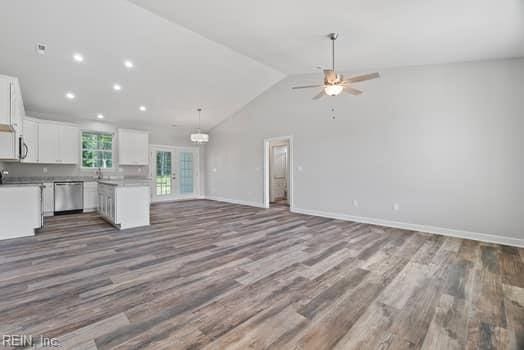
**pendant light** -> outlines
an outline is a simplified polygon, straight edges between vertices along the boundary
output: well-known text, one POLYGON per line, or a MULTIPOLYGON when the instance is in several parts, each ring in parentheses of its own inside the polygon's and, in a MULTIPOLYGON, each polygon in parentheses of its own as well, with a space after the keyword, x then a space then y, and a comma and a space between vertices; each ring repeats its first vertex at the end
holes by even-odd
POLYGON ((202 107, 197 109, 198 113, 198 121, 199 119, 198 127, 198 131, 195 133, 191 133, 190 138, 192 142, 199 144, 207 143, 209 140, 209 135, 206 133, 202 133, 200 127, 200 123, 202 107))

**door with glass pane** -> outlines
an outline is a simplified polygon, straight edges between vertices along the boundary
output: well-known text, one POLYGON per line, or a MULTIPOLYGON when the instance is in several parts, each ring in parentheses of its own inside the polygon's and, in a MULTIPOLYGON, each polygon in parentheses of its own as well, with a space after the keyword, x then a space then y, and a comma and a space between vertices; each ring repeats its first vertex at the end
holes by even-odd
POLYGON ((198 149, 188 148, 177 148, 177 159, 178 167, 177 176, 179 193, 178 197, 193 197, 197 196, 199 191, 198 180, 198 149))
POLYGON ((152 193, 154 201, 194 198, 199 195, 199 176, 198 172, 199 156, 198 149, 188 147, 184 148, 178 147, 156 146, 151 146, 151 158, 150 170, 153 183, 152 193))
POLYGON ((152 194, 154 200, 168 200, 173 199, 176 195, 176 183, 175 160, 175 155, 176 151, 174 148, 160 147, 152 147, 151 158, 151 172, 153 183, 152 194))

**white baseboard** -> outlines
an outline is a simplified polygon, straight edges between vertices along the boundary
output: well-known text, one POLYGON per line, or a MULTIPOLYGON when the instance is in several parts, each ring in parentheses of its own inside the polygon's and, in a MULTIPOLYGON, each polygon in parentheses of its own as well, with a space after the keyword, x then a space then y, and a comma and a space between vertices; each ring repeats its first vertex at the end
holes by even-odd
POLYGON ((264 204, 262 203, 247 201, 233 199, 221 197, 211 196, 206 196, 206 199, 211 200, 222 202, 227 202, 227 203, 243 205, 255 207, 260 208, 265 208, 264 204))
POLYGON ((373 218, 355 216, 341 213, 326 212, 314 210, 304 209, 293 207, 290 211, 298 213, 309 215, 356 222, 409 230, 441 235, 464 239, 466 239, 499 244, 520 247, 524 247, 524 239, 520 239, 511 237, 473 232, 439 227, 416 224, 393 221, 373 218))
POLYGON ((151 204, 158 203, 166 203, 171 202, 186 201, 202 199, 206 199, 206 197, 201 195, 200 195, 197 196, 184 198, 185 197, 179 198, 162 198, 160 199, 156 198, 151 200, 151 204))

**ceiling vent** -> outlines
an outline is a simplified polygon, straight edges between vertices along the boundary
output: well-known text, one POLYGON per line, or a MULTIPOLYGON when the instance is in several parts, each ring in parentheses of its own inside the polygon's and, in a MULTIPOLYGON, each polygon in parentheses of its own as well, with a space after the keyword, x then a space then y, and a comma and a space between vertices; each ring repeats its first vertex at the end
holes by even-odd
POLYGON ((36 45, 36 52, 41 55, 43 55, 45 54, 47 49, 47 45, 46 44, 38 43, 36 45))

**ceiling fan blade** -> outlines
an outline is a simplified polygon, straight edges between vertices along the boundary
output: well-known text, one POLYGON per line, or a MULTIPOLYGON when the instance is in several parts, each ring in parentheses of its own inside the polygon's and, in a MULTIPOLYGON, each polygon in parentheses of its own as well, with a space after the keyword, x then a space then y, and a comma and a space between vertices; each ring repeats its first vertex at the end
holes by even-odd
POLYGON ((344 91, 352 95, 357 96, 363 93, 361 90, 356 89, 346 86, 345 86, 343 90, 344 91))
POLYGON ((321 87, 324 85, 320 85, 316 84, 318 85, 314 85, 298 86, 292 87, 292 89, 301 89, 310 88, 321 87))
POLYGON ((324 96, 325 96, 325 92, 326 91, 322 90, 321 91, 311 99, 315 100, 319 99, 324 96))
POLYGON ((379 76, 381 75, 377 72, 369 74, 368 74, 352 77, 345 80, 345 82, 346 82, 354 83, 359 82, 373 79, 381 77, 379 76))
POLYGON ((330 83, 332 83, 336 81, 337 79, 337 75, 335 71, 334 70, 326 69, 324 70, 323 71, 325 76, 325 80, 330 83))

